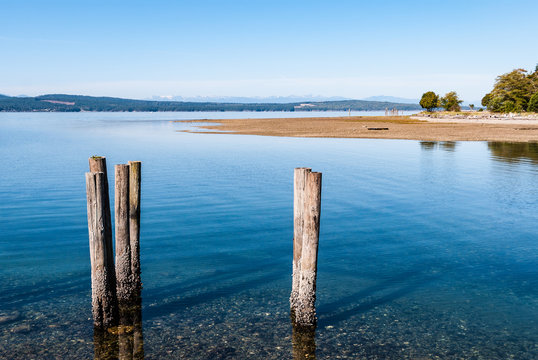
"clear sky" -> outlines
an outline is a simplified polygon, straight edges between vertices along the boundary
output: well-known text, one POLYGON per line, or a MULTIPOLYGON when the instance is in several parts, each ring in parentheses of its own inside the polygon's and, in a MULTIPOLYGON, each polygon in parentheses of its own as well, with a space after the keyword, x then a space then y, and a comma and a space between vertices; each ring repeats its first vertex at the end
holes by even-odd
POLYGON ((455 89, 464 100, 478 101, 492 86, 496 76, 519 67, 532 70, 538 62, 538 0, 399 1, 291 0, 208 1, 204 0, 101 1, 68 0, 0 0, 0 92, 7 95, 61 93, 147 98, 153 95, 206 96, 280 96, 308 94, 357 98, 379 95, 419 98, 424 91, 431 90, 442 93, 455 89))

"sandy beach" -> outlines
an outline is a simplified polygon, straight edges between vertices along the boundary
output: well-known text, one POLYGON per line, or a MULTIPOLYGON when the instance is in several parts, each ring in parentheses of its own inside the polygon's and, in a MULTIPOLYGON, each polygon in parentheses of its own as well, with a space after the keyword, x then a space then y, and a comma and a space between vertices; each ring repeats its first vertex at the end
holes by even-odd
POLYGON ((243 119, 203 120, 183 121, 191 123, 204 123, 193 130, 186 130, 190 132, 210 134, 221 133, 249 135, 292 137, 362 138, 422 140, 427 141, 490 141, 531 142, 538 141, 538 118, 534 116, 499 116, 486 113, 473 113, 473 115, 446 115, 431 117, 424 114, 418 114, 414 116, 363 116, 287 118, 243 119))

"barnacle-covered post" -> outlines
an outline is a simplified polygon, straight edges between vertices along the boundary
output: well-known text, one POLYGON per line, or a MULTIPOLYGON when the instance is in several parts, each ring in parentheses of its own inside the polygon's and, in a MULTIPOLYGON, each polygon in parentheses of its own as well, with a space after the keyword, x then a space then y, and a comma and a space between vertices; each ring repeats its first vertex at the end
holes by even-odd
POLYGON ((292 277, 292 289, 290 297, 290 307, 291 317, 294 322, 295 312, 298 303, 300 276, 302 247, 304 219, 303 219, 305 195, 306 175, 312 170, 308 168, 294 168, 294 223, 293 246, 292 277))
POLYGON ((321 186, 322 174, 318 172, 312 172, 308 170, 305 173, 305 187, 302 214, 303 219, 301 253, 299 276, 299 285, 293 320, 295 325, 302 327, 315 327, 316 323, 316 312, 315 308, 316 292, 317 263, 320 223, 321 201, 321 186))
POLYGON ((131 263, 131 273, 133 277, 133 284, 136 298, 141 296, 141 276, 140 253, 140 214, 141 192, 141 161, 129 161, 128 163, 130 168, 129 181, 129 217, 130 239, 131 263))
POLYGON ((111 242, 111 229, 107 223, 107 209, 110 209, 108 202, 108 188, 106 182, 106 174, 102 172, 87 172, 86 177, 87 207, 89 241, 91 268, 92 300, 92 310, 95 329, 106 329, 117 325, 118 317, 118 311, 113 261, 110 261, 108 249, 108 243, 111 242))
POLYGON ((115 165, 115 251, 116 289, 120 309, 130 303, 133 295, 133 278, 131 272, 131 252, 130 239, 129 216, 129 165, 123 164, 115 165))

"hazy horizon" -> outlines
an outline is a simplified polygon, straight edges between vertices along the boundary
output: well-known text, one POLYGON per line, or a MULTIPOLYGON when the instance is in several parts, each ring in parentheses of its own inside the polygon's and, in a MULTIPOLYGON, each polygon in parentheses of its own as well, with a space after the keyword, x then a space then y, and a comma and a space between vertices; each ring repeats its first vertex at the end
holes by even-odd
MULTIPOLYGON (((364 101, 394 102, 418 104, 419 99, 413 99, 396 97, 385 95, 375 95, 360 99, 356 99, 338 96, 325 96, 308 94, 304 95, 293 95, 253 96, 192 96, 170 95, 154 95, 150 97, 142 98, 129 98, 135 100, 166 101, 201 102, 238 102, 245 103, 264 102, 287 103, 306 101, 310 102, 329 101, 359 100, 364 101)), ((53 94, 39 94, 35 95, 19 94, 15 95, 11 94, 0 93, 0 96, 18 97, 22 98, 46 95, 55 95, 53 94)), ((94 95, 80 94, 57 94, 60 95, 89 96, 96 96, 94 95)), ((119 98, 128 98, 124 97, 116 97, 119 98)))

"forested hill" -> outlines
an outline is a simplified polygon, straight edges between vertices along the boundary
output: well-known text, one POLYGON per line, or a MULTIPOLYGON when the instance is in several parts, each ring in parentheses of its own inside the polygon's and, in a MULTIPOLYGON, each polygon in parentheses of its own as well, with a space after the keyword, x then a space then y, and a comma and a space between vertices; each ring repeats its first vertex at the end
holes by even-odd
POLYGON ((137 100, 118 98, 55 94, 32 97, 14 97, 0 96, 0 111, 7 112, 78 112, 82 111, 109 112, 136 111, 140 112, 179 111, 339 111, 346 111, 350 109, 356 111, 385 110, 385 108, 403 110, 418 110, 422 108, 417 104, 410 104, 374 101, 354 100, 294 103, 232 103, 198 102, 160 101, 137 100))

